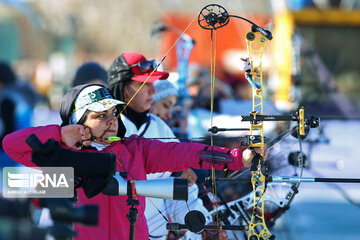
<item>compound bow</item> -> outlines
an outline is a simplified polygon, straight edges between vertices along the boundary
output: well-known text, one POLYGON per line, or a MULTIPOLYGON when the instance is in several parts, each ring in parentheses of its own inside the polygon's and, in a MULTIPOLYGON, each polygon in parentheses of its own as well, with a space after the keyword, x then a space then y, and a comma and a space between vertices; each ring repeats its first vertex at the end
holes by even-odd
MULTIPOLYGON (((252 111, 249 116, 242 116, 242 121, 250 121, 250 126, 249 145, 251 149, 257 148, 264 149, 264 142, 263 121, 297 121, 300 127, 298 127, 300 135, 305 135, 304 130, 304 109, 301 109, 297 115, 291 116, 263 115, 263 88, 262 65, 262 53, 268 41, 272 39, 271 31, 265 30, 249 20, 245 18, 233 15, 229 15, 227 11, 221 6, 216 4, 211 4, 204 7, 199 13, 198 20, 199 25, 203 28, 211 31, 211 40, 213 40, 213 32, 222 27, 226 26, 229 22, 230 17, 238 18, 246 21, 252 24, 251 31, 246 34, 246 41, 250 64, 250 68, 246 78, 252 86, 253 96, 253 104, 252 111)), ((266 176, 264 175, 262 170, 265 163, 263 154, 258 154, 253 150, 255 156, 252 163, 251 170, 251 181, 253 189, 253 212, 250 221, 246 219, 248 224, 249 231, 248 240, 272 239, 276 238, 269 231, 265 222, 264 213, 264 196, 267 186, 266 176)), ((215 72, 215 58, 212 57, 212 71, 213 76, 215 72)), ((239 206, 237 211, 243 210, 243 206, 239 206)), ((215 185, 215 178, 212 183, 215 185)), ((212 77, 212 82, 214 78, 212 77)))
MULTIPOLYGON (((203 8, 179 37, 158 64, 156 68, 150 73, 150 77, 162 63, 173 48, 182 40, 185 33, 197 17, 199 25, 203 28, 211 31, 212 52, 211 56, 211 127, 209 130, 212 134, 210 135, 211 139, 211 146, 213 146, 213 134, 220 131, 228 131, 230 129, 213 127, 212 121, 213 111, 213 99, 215 72, 216 48, 216 30, 227 25, 231 16, 237 18, 247 21, 253 25, 251 31, 247 33, 246 38, 251 67, 251 71, 247 78, 250 83, 253 87, 253 110, 249 116, 242 116, 242 121, 250 121, 251 125, 250 130, 250 136, 248 136, 248 141, 251 148, 259 148, 264 149, 263 121, 297 121, 299 124, 299 133, 304 136, 304 112, 302 108, 297 115, 289 116, 263 115, 262 67, 261 63, 263 50, 267 42, 272 39, 271 31, 265 30, 249 20, 245 18, 233 15, 229 15, 227 11, 221 6, 216 4, 210 4, 203 8), (260 135, 255 135, 255 132, 260 132, 260 135), (215 44, 213 40, 214 35, 215 31, 215 44)), ((253 204, 254 208, 249 227, 249 239, 253 240, 258 239, 272 239, 274 238, 267 228, 264 218, 264 201, 263 197, 266 190, 266 177, 261 170, 264 163, 262 154, 255 154, 251 169, 252 175, 251 181, 253 186, 253 204)), ((129 104, 142 87, 146 84, 147 80, 145 80, 139 89, 135 92, 134 96, 130 99, 122 111, 118 113, 118 117, 129 104)), ((216 195, 215 172, 213 167, 212 173, 214 197, 216 195)), ((217 228, 227 229, 218 224, 217 228)), ((120 140, 118 137, 114 141, 120 140)))
MULTIPOLYGON (((242 121, 250 121, 250 135, 246 137, 250 148, 259 148, 264 149, 264 144, 263 121, 293 121, 297 122, 297 128, 291 133, 299 139, 300 151, 297 157, 298 166, 302 166, 300 176, 288 177, 268 176, 266 164, 263 154, 259 154, 253 152, 255 156, 252 163, 251 170, 251 181, 253 189, 252 197, 248 196, 227 204, 227 209, 231 209, 241 213, 244 209, 248 210, 253 207, 253 212, 250 218, 246 219, 246 214, 241 214, 248 224, 248 240, 260 240, 275 239, 275 236, 269 231, 265 221, 264 210, 264 196, 268 182, 282 182, 293 183, 291 190, 284 199, 277 200, 277 205, 284 208, 288 208, 295 195, 298 191, 299 184, 303 181, 310 182, 360 182, 360 179, 322 178, 303 178, 302 175, 304 165, 304 161, 301 146, 301 138, 305 137, 310 128, 319 127, 319 119, 312 117, 308 120, 305 119, 303 107, 295 114, 287 116, 279 115, 263 115, 263 91, 262 68, 262 55, 264 48, 268 41, 272 39, 272 35, 270 31, 264 29, 247 19, 236 15, 229 15, 227 11, 221 6, 217 4, 211 4, 204 7, 196 17, 191 22, 164 56, 150 75, 151 76, 165 59, 170 52, 181 39, 187 30, 197 18, 200 26, 204 29, 211 30, 211 84, 212 88, 211 93, 211 128, 209 129, 211 140, 211 145, 213 145, 213 135, 220 131, 229 131, 229 129, 212 126, 213 98, 215 71, 217 29, 225 26, 229 23, 230 17, 242 19, 252 24, 251 31, 246 34, 246 41, 250 65, 250 69, 246 76, 252 87, 253 95, 253 103, 252 112, 247 116, 242 116, 242 121), (265 176, 262 170, 265 168, 265 176)), ((236 230, 242 230, 247 229, 242 226, 235 227, 227 226, 219 226, 219 222, 216 227, 214 226, 210 228, 236 230)), ((211 179, 214 187, 213 192, 216 197, 216 179, 229 181, 229 179, 222 179, 216 178, 213 169, 211 179)), ((125 107, 127 106, 146 82, 145 80, 143 84, 129 101, 125 107)), ((117 117, 122 113, 120 112, 117 117)))
MULTIPOLYGON (((213 36, 213 32, 229 23, 229 18, 234 17, 244 20, 252 24, 251 31, 246 34, 246 41, 249 58, 250 67, 246 77, 252 87, 253 95, 253 106, 252 111, 249 116, 242 116, 242 121, 249 121, 250 125, 249 146, 252 148, 256 147, 264 149, 264 144, 263 121, 296 121, 298 125, 292 133, 293 136, 298 138, 300 149, 295 160, 297 166, 301 166, 300 176, 285 177, 279 176, 268 176, 266 164, 263 158, 263 154, 255 154, 252 164, 251 169, 252 176, 251 181, 253 188, 253 197, 246 196, 242 199, 227 204, 226 209, 232 209, 242 213, 244 209, 253 208, 253 212, 250 220, 246 218, 246 214, 241 214, 249 226, 248 240, 275 239, 275 236, 271 234, 266 225, 264 213, 264 194, 267 188, 267 182, 280 183, 292 183, 291 190, 286 197, 278 202, 278 206, 286 210, 289 206, 298 190, 300 182, 336 182, 359 183, 360 179, 348 178, 303 178, 302 176, 304 165, 304 156, 302 152, 301 141, 307 135, 309 128, 313 128, 319 126, 319 119, 312 117, 308 120, 305 119, 304 112, 304 108, 302 108, 292 116, 272 115, 263 115, 263 100, 262 59, 262 52, 267 42, 273 38, 271 32, 262 28, 245 18, 229 14, 222 6, 215 4, 210 4, 203 8, 198 17, 198 22, 201 27, 205 29, 211 30, 211 37, 213 36), (265 165, 265 176, 262 170, 265 165), (252 200, 252 205, 248 202, 252 200)), ((215 65, 215 56, 212 60, 212 69, 215 65)), ((217 127, 211 127, 210 132, 217 127)), ((215 69, 211 72, 214 76, 215 69)), ((216 179, 212 179, 213 185, 216 179)))

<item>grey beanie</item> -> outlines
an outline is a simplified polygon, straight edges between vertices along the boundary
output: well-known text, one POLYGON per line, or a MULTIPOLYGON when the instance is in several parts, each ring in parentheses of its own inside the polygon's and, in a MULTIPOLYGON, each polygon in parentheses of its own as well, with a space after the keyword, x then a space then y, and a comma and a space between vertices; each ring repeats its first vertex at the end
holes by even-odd
POLYGON ((163 80, 161 81, 157 81, 153 83, 155 88, 156 88, 156 93, 153 98, 153 102, 155 102, 162 99, 172 95, 178 96, 178 90, 172 83, 167 80, 163 80))

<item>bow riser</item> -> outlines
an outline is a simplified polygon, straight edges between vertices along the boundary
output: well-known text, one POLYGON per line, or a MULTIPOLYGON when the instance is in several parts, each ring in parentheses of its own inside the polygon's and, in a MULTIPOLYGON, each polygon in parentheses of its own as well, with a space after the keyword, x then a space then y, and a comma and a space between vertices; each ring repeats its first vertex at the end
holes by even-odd
MULTIPOLYGON (((253 163, 251 171, 252 174, 251 181, 254 193, 253 194, 253 206, 254 208, 249 226, 249 233, 248 238, 249 240, 264 239, 270 239, 272 235, 266 225, 264 215, 264 194, 266 190, 266 179, 261 170, 264 163, 263 160, 263 153, 253 163)), ((249 58, 251 66, 251 70, 250 74, 253 82, 252 86, 253 100, 253 105, 251 114, 254 120, 256 120, 257 115, 263 115, 263 91, 262 62, 263 50, 268 41, 265 36, 258 32, 248 32, 246 35, 246 41, 249 58)), ((250 134, 252 136, 256 134, 261 136, 261 142, 257 143, 250 141, 250 147, 264 149, 264 144, 263 121, 251 121, 250 134)))

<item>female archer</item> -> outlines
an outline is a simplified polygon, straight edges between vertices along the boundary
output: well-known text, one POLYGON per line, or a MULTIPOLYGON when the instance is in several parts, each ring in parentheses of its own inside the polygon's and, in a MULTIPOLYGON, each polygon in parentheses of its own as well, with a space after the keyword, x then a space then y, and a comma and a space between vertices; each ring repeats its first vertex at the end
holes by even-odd
MULTIPOLYGON (((191 168, 205 168, 210 169, 212 166, 211 161, 200 159, 199 155, 207 146, 202 144, 194 143, 164 143, 156 140, 138 139, 136 135, 122 141, 113 141, 109 139, 125 132, 124 126, 119 124, 117 117, 117 106, 124 103, 114 99, 106 87, 101 85, 91 84, 89 85, 82 85, 72 88, 63 98, 61 102, 60 114, 62 119, 62 125, 51 125, 27 128, 14 132, 6 136, 3 141, 4 150, 14 160, 26 166, 34 167, 36 165, 31 160, 32 149, 24 142, 31 134, 36 134, 42 143, 51 138, 58 142, 62 147, 76 151, 93 152, 111 152, 115 154, 117 159, 116 172, 128 172, 128 180, 146 180, 146 174, 167 171, 176 172, 191 168)), ((75 225, 75 229, 78 233, 78 239, 129 239, 129 231, 130 225, 126 216, 128 209, 126 196, 108 196, 101 193, 92 198, 88 199, 82 190, 78 190, 80 204, 95 204, 99 206, 99 224, 95 227, 90 227, 75 225)), ((238 170, 250 166, 253 156, 251 150, 229 149, 217 147, 213 147, 214 151, 226 153, 228 157, 227 167, 232 170, 238 170)), ((149 239, 149 235, 144 214, 145 206, 145 197, 137 196, 140 203, 137 207, 138 211, 138 220, 136 224, 135 239, 145 240, 149 239)), ((214 168, 220 170, 224 169, 224 164, 214 163, 214 168)))

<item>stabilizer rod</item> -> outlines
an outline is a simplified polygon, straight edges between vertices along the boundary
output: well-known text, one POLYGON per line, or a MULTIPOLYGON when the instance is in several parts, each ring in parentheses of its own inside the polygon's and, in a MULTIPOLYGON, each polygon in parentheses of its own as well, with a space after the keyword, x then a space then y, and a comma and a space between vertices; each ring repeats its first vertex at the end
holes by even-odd
POLYGON ((269 176, 267 181, 270 182, 277 182, 282 183, 287 182, 291 183, 306 182, 328 182, 347 183, 360 183, 360 179, 352 178, 316 178, 304 177, 300 177, 292 176, 294 177, 274 176, 269 176))

